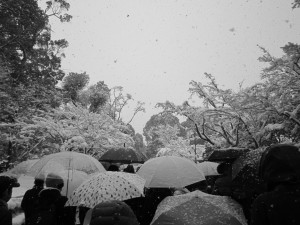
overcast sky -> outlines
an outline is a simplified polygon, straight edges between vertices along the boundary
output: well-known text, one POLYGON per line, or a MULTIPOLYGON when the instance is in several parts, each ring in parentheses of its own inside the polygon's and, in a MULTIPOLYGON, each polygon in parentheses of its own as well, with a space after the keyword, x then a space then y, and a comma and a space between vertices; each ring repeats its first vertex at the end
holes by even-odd
MULTIPOLYGON (((180 104, 189 97, 188 89, 190 80, 204 81, 204 72, 212 73, 220 85, 227 88, 237 88, 239 82, 244 81, 244 86, 248 86, 258 81, 261 69, 265 66, 256 59, 263 54, 257 46, 263 46, 277 57, 282 54, 280 47, 290 42, 299 43, 300 35, 300 9, 292 10, 291 4, 292 0, 180 0, 72 0, 69 13, 73 16, 72 22, 61 24, 52 21, 53 39, 66 38, 70 46, 65 50, 66 58, 62 61, 62 66, 66 73, 86 71, 90 77, 90 85, 103 80, 109 87, 123 86, 126 93, 132 94, 133 98, 146 103, 146 113, 137 115, 132 124, 137 132, 142 133, 143 128, 152 115, 158 112, 154 107, 157 102, 164 102, 168 100, 180 104)), ((131 115, 128 111, 124 116, 125 120, 131 115)))

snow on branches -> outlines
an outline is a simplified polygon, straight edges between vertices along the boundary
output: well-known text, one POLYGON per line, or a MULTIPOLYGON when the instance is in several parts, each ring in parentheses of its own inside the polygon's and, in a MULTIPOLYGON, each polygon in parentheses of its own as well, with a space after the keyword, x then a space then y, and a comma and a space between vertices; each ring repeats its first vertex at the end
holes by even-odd
POLYGON ((130 135, 120 132, 127 129, 125 125, 112 119, 112 118, 105 114, 94 113, 79 105, 67 104, 58 109, 54 109, 51 113, 46 113, 45 115, 33 117, 31 124, 23 124, 21 134, 28 139, 42 139, 57 146, 62 151, 70 150, 75 151, 80 151, 91 154, 102 154, 105 149, 113 147, 119 147, 124 145, 129 146, 133 146, 134 142, 130 135))

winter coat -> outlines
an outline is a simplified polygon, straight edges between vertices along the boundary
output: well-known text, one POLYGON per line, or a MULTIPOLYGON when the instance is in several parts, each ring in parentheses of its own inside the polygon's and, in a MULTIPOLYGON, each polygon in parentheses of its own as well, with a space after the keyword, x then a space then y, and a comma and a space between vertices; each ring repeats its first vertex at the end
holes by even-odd
POLYGON ((25 192, 24 196, 21 203, 21 208, 23 209, 25 216, 25 224, 27 224, 28 219, 34 214, 37 209, 38 205, 38 196, 39 192, 44 188, 40 187, 33 187, 33 188, 25 192))
POLYGON ((61 208, 56 205, 59 204, 59 200, 61 197, 60 191, 58 189, 52 188, 47 188, 42 190, 39 194, 39 201, 38 206, 35 212, 34 211, 34 215, 29 218, 28 225, 58 225, 59 220, 59 216, 61 212, 61 208))
POLYGON ((0 200, 0 224, 3 225, 12 225, 12 214, 8 209, 7 203, 1 199, 0 200))
POLYGON ((56 217, 57 215, 58 224, 60 225, 64 224, 63 222, 65 219, 65 215, 64 217, 65 211, 64 206, 68 199, 66 196, 60 196, 58 200, 55 203, 56 217))
POLYGON ((269 148, 263 153, 260 163, 260 177, 266 184, 268 192, 261 194, 254 202, 252 206, 251 225, 296 225, 300 224, 300 153, 299 148, 292 145, 284 144, 277 144, 279 145, 274 145, 269 148))
POLYGON ((254 202, 252 206, 251 225, 296 225, 300 224, 300 184, 295 185, 282 185, 278 186, 275 190, 260 195, 254 202))

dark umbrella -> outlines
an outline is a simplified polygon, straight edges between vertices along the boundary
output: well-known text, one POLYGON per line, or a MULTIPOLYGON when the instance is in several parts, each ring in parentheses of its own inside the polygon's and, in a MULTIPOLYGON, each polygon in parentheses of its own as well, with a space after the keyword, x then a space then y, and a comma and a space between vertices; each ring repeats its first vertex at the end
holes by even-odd
POLYGON ((99 161, 105 162, 116 163, 123 163, 127 164, 134 163, 142 163, 146 161, 147 159, 147 157, 141 153, 134 150, 135 149, 129 148, 120 148, 116 149, 111 149, 109 150, 100 157, 99 161))
POLYGON ((253 175, 258 175, 258 169, 260 161, 262 154, 265 150, 265 148, 261 148, 253 150, 252 150, 243 154, 233 162, 232 167, 232 179, 234 179, 238 176, 245 174, 245 176, 249 175, 249 173, 253 173, 253 175))
POLYGON ((242 197, 242 198, 246 198, 251 202, 256 196, 262 192, 264 188, 258 173, 259 171, 260 160, 265 149, 266 148, 261 148, 252 150, 244 154, 234 161, 232 165, 232 186, 235 190, 234 192, 237 198, 241 198, 239 195, 239 192, 243 193, 247 196, 242 197))
POLYGON ((209 156, 204 157, 205 159, 205 160, 213 162, 220 162, 224 161, 231 162, 233 161, 245 153, 249 151, 249 149, 239 148, 229 148, 227 149, 223 149, 215 150, 208 155, 209 156))

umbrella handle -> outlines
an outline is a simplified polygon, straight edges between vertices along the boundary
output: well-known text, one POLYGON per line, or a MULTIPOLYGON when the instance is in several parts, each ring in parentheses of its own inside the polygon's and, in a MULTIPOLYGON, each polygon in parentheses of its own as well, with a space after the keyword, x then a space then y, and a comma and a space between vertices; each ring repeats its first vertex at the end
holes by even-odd
POLYGON ((71 161, 71 157, 70 157, 69 161, 68 172, 67 181, 66 194, 66 198, 68 196, 68 192, 69 180, 70 167, 71 161))

